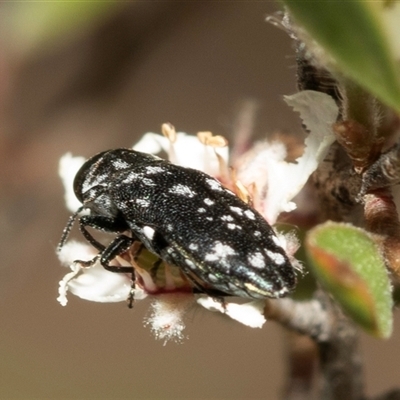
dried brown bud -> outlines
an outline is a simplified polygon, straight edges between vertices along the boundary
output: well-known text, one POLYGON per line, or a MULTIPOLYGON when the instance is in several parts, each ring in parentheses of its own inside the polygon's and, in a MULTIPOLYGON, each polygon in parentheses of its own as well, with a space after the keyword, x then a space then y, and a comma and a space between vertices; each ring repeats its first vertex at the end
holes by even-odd
POLYGON ((364 196, 365 203, 364 206, 364 212, 367 230, 381 238, 377 241, 381 244, 388 266, 396 276, 400 277, 400 224, 396 207, 389 189, 381 189, 364 196))
POLYGON ((337 141, 340 143, 347 153, 351 160, 354 168, 357 173, 361 173, 377 159, 381 151, 383 142, 382 138, 376 139, 371 137, 364 126, 356 121, 352 120, 347 120, 345 121, 341 121, 333 124, 333 129, 335 133, 337 141))

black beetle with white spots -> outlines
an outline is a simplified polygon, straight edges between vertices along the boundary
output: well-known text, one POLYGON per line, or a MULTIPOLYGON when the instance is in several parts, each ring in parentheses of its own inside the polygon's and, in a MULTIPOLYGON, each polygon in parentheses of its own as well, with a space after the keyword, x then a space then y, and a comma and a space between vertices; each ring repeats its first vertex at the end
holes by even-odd
POLYGON ((175 165, 158 157, 128 149, 117 149, 103 152, 89 159, 79 170, 74 181, 74 192, 82 204, 65 229, 58 249, 64 245, 75 218, 85 209, 90 213, 79 218, 79 226, 84 237, 99 251, 99 255, 89 262, 77 261, 85 265, 92 265, 99 259, 102 267, 115 272, 132 272, 132 268, 109 266, 112 259, 126 251, 136 239, 141 241, 148 250, 167 262, 180 268, 199 291, 206 293, 219 292, 223 294, 258 299, 267 297, 278 298, 286 295, 294 289, 296 284, 295 269, 280 244, 275 232, 262 216, 212 177, 200 171, 175 165), (87 227, 117 234, 108 246, 102 245, 87 231, 87 227))

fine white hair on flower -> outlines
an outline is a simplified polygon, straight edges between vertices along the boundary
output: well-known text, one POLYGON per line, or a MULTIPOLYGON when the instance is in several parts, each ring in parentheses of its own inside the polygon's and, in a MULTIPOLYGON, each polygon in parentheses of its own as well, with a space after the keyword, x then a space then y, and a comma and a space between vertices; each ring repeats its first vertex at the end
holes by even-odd
POLYGON ((294 231, 284 233, 276 232, 277 240, 279 244, 285 251, 288 256, 291 263, 294 268, 302 273, 304 270, 302 264, 294 256, 294 255, 300 247, 300 242, 294 231))
POLYGON ((189 293, 173 293, 169 294, 161 294, 154 297, 151 305, 150 314, 145 321, 145 325, 149 325, 152 332, 157 339, 164 341, 164 345, 169 341, 174 341, 180 343, 185 338, 183 332, 185 328, 184 317, 190 308, 192 308, 195 303, 195 297, 189 293))

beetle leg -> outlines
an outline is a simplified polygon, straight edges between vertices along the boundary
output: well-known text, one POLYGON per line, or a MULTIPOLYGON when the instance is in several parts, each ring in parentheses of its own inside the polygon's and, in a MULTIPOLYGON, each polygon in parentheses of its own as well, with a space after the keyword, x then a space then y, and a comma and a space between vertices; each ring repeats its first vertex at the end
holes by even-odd
POLYGON ((110 266, 109 263, 114 258, 130 248, 135 240, 135 239, 129 237, 124 235, 120 235, 115 238, 103 251, 100 256, 100 262, 103 267, 107 270, 112 272, 123 273, 130 273, 132 282, 131 289, 128 296, 127 300, 129 308, 133 308, 134 297, 135 281, 135 271, 133 267, 119 266, 110 266))
POLYGON ((121 254, 129 248, 135 240, 135 239, 129 237, 124 235, 119 235, 101 252, 100 257, 100 262, 103 267, 107 270, 113 272, 131 273, 134 271, 134 267, 118 266, 109 266, 110 261, 114 259, 117 256, 121 254))
POLYGON ((128 229, 128 227, 122 225, 120 220, 110 218, 101 216, 95 216, 87 215, 83 216, 79 219, 79 228, 82 234, 89 243, 99 251, 105 251, 106 247, 95 239, 87 230, 86 227, 90 227, 97 230, 114 233, 117 232, 122 232, 128 229))
POLYGON ((90 267, 100 260, 101 265, 107 270, 111 272, 126 273, 130 273, 134 272, 134 268, 125 266, 112 266, 108 264, 117 256, 121 254, 129 248, 135 240, 127 236, 123 235, 118 235, 107 247, 102 245, 101 252, 90 260, 86 261, 80 260, 75 260, 74 263, 78 263, 84 267, 90 267))
POLYGON ((89 267, 99 260, 102 266, 107 270, 111 272, 122 273, 127 273, 131 274, 131 279, 132 283, 130 292, 127 299, 129 308, 133 308, 134 295, 135 283, 135 271, 133 267, 121 266, 112 266, 108 264, 117 256, 121 254, 125 251, 131 246, 135 239, 129 237, 124 235, 119 235, 106 247, 102 245, 103 248, 101 252, 91 260, 88 261, 76 260, 74 262, 79 264, 84 267, 89 267))
POLYGON ((82 216, 79 220, 79 229, 87 241, 100 252, 100 253, 91 260, 87 261, 76 260, 76 262, 86 267, 90 267, 99 259, 102 266, 107 270, 112 272, 133 273, 133 267, 113 266, 109 265, 110 261, 120 254, 121 254, 129 248, 136 239, 124 235, 120 235, 114 238, 110 244, 106 246, 97 241, 87 230, 86 227, 90 227, 101 231, 114 233, 117 232, 121 232, 127 229, 121 222, 120 220, 101 216, 82 216))

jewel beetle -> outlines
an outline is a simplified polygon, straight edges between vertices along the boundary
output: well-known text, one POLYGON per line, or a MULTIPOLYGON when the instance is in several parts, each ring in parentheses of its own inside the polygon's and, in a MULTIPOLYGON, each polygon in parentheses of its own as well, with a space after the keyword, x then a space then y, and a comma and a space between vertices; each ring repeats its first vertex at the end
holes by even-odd
POLYGON ((268 297, 276 298, 284 296, 294 290, 296 283, 295 270, 272 228, 261 215, 229 190, 223 187, 219 181, 201 171, 176 165, 153 155, 122 148, 101 152, 86 161, 75 176, 74 191, 82 206, 72 217, 64 231, 59 248, 65 243, 74 221, 84 209, 90 213, 79 217, 79 227, 84 237, 99 251, 99 255, 89 262, 76 261, 91 266, 98 258, 104 268, 117 272, 128 272, 127 267, 110 267, 110 261, 128 249, 137 240, 161 259, 178 267, 198 289, 207 293, 208 288, 230 295, 256 299, 268 297), (88 232, 87 227, 116 234, 114 238, 106 247, 98 241, 88 232))

